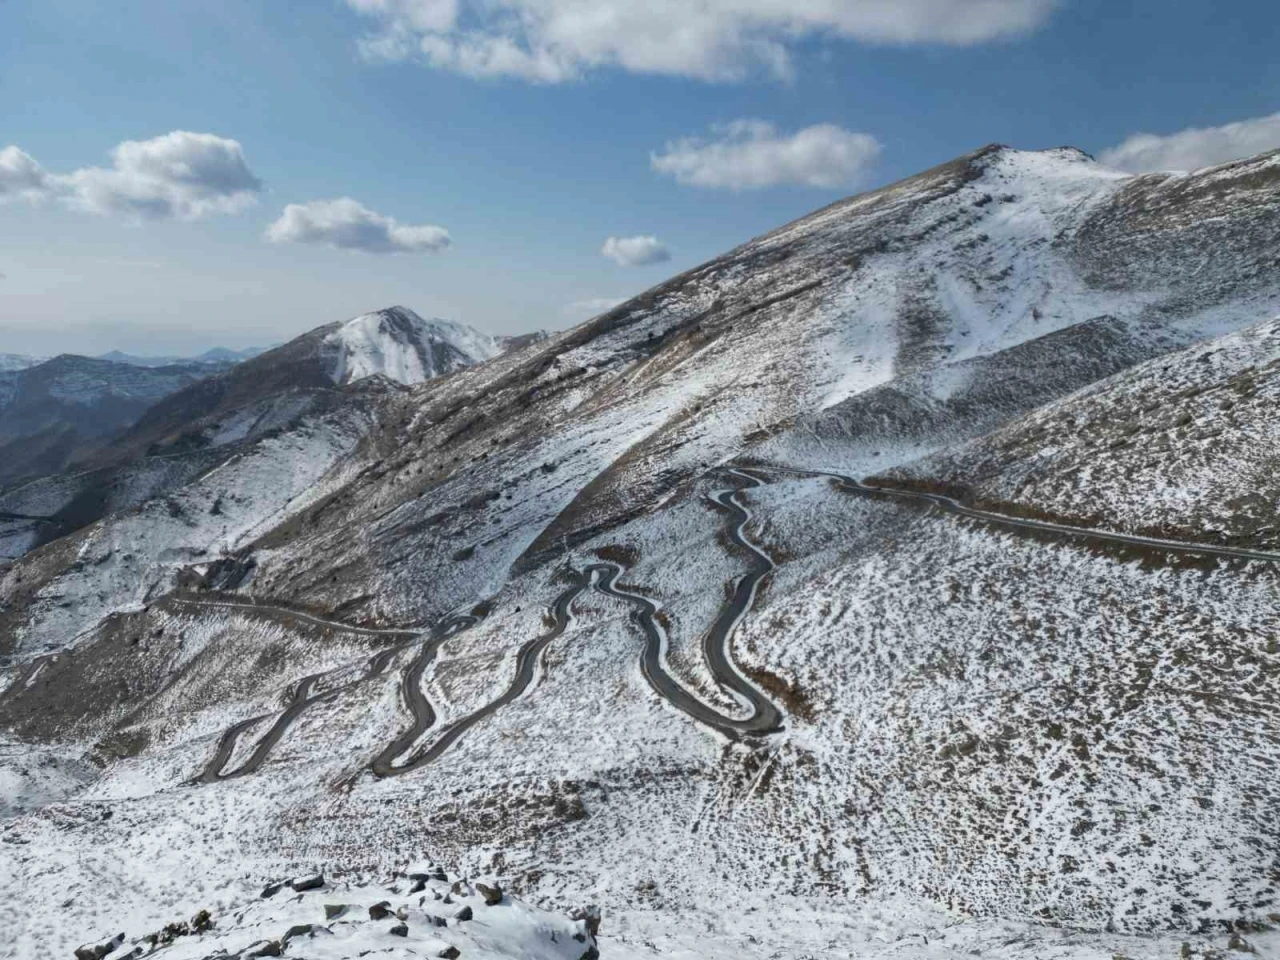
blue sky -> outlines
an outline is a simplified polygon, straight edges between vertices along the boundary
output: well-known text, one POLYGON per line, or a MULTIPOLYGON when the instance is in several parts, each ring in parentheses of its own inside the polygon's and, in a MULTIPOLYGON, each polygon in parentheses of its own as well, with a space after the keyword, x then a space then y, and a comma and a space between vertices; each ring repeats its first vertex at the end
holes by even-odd
POLYGON ((632 295, 670 275, 844 195, 900 178, 992 141, 1032 148, 1071 144, 1135 169, 1197 165, 1280 145, 1280 59, 1274 55, 1280 9, 1272 0, 1236 0, 1230 5, 1164 0, 784 0, 498 0, 501 17, 475 0, 323 0, 319 3, 8 0, 0 5, 0 150, 0 206, 0 352, 181 351, 279 341, 316 325, 396 302, 502 334, 571 324, 605 301, 632 295), (208 182, 154 182, 152 157, 208 159, 208 182), (145 145, 113 166, 112 150, 127 140, 145 145), (210 135, 210 139, 155 141, 175 130, 210 135), (1158 139, 1119 147, 1143 131, 1158 139))

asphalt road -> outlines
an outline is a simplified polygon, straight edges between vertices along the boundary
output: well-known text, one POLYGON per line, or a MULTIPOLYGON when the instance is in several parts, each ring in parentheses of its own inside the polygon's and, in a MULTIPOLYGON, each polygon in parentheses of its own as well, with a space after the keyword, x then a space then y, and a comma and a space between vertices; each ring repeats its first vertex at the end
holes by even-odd
POLYGON ((1280 554, 1254 549, 1162 539, 1133 534, 1080 527, 1008 515, 974 508, 944 494, 868 484, 850 477, 825 471, 812 471, 781 467, 753 467, 751 471, 767 473, 785 473, 799 476, 826 477, 836 482, 838 488, 855 494, 928 503, 947 513, 1010 529, 1039 532, 1091 543, 1141 547, 1176 555, 1259 561, 1280 564, 1280 554))

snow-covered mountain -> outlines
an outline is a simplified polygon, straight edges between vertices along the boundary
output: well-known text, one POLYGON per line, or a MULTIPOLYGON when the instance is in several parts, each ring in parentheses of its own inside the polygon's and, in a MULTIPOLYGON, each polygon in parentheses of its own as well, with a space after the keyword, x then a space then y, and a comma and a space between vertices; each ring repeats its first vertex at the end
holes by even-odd
POLYGON ((402 384, 415 384, 492 358, 502 351, 497 340, 462 324, 440 319, 424 320, 408 308, 395 306, 356 317, 342 324, 322 340, 322 353, 331 364, 329 375, 334 382, 343 384, 380 374, 402 384))
MULTIPOLYGON (((21 810, 0 826, 0 918, 19 957, 117 933, 101 902, 130 917, 130 938, 208 905, 232 927, 267 880, 350 863, 383 876, 420 857, 491 877, 531 903, 604 907, 599 949, 604 957, 1166 957, 1277 949, 1276 788, 1280 735, 1272 475, 1280 453, 1269 415, 1280 299, 1280 153, 1187 174, 1128 177, 1071 150, 1026 153, 993 146, 783 226, 571 330, 448 372, 409 322, 362 319, 347 338, 332 324, 165 400, 116 450, 171 458, 235 451, 22 557, 0 579, 2 769, 21 810), (252 414, 287 397, 299 402, 260 430, 252 414), (403 385, 429 354, 444 377, 403 385)), ((413 939, 430 930, 409 904, 413 939)))
POLYGON ((161 399, 217 370, 197 363, 149 368, 72 355, 61 355, 52 359, 0 372, 0 486, 16 478, 56 472, 89 453, 132 424, 142 413, 161 399))

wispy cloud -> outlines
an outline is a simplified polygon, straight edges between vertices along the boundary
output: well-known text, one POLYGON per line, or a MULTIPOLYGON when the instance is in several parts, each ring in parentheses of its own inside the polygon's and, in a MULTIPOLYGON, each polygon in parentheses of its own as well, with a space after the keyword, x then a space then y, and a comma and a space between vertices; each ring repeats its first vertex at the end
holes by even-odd
POLYGON ((794 50, 808 39, 833 38, 884 44, 975 44, 1025 33, 1044 24, 1060 0, 713 0, 365 0, 347 0, 349 7, 376 20, 382 29, 360 43, 365 56, 382 59, 420 59, 431 66, 477 77, 512 77, 543 84, 570 81, 602 68, 721 81, 740 80, 757 72, 782 78, 791 74, 794 50))
POLYGON ((625 298, 617 297, 603 297, 599 298, 590 298, 574 301, 566 306, 565 310, 566 314, 576 317, 590 317, 604 313, 625 302, 625 298))
POLYGON ((713 138, 690 137, 667 143, 664 152, 650 155, 653 170, 674 177, 678 182, 694 186, 740 190, 770 187, 784 184, 833 189, 854 187, 861 181, 882 152, 879 142, 869 134, 852 132, 830 124, 810 126, 789 135, 781 133, 767 121, 746 119, 713 127, 713 138))
POLYGON ((602 248, 603 255, 620 265, 629 267, 649 265, 671 260, 671 255, 666 245, 654 236, 615 237, 611 236, 605 242, 602 248))
POLYGON ((1141 133, 1129 137, 1122 143, 1101 153, 1098 159, 1104 164, 1134 173, 1170 170, 1194 170, 1280 148, 1280 112, 1269 115, 1214 127, 1186 129, 1169 135, 1141 133))
POLYGON ((413 253, 436 253, 448 248, 452 242, 449 232, 442 227, 431 225, 410 226, 398 223, 395 219, 378 213, 347 197, 288 205, 278 219, 267 228, 266 239, 276 243, 294 243, 315 244, 376 254, 413 253))

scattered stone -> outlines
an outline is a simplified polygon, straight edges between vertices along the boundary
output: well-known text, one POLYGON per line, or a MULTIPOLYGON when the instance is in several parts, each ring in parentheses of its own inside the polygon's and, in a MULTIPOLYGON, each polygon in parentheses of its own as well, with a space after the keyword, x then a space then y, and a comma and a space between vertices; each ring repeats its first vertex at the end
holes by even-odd
POLYGON ((307 877, 301 878, 296 878, 289 883, 294 891, 301 892, 318 889, 324 886, 325 882, 323 874, 318 874, 307 877))
POLYGON ((460 955, 460 951, 455 945, 447 945, 439 950, 434 956, 447 960, 456 960, 460 955))
POLYGON ((408 927, 406 923, 400 922, 390 928, 390 934, 395 936, 406 937, 408 936, 408 927))
POLYGON ((410 895, 422 892, 426 888, 428 879, 425 875, 411 875, 412 884, 408 892, 410 895))
POLYGON ((287 931, 281 939, 282 943, 287 945, 291 940, 298 937, 311 935, 317 930, 316 926, 312 924, 300 924, 292 927, 287 931))
POLYGON ((426 922, 436 927, 447 927, 447 920, 444 918, 437 915, 425 914, 426 922))
POLYGON ((1255 948, 1240 934, 1236 933, 1231 936, 1228 942, 1228 949, 1234 951, 1244 953, 1256 953, 1255 948))
POLYGON ((75 953, 76 960, 99 960, 116 950, 125 941, 125 934, 122 932, 111 939, 102 943, 86 945, 76 948, 75 953))
POLYGON ((454 919, 459 922, 469 921, 473 919, 473 913, 472 909, 469 905, 465 905, 454 914, 454 919))
POLYGON ((242 955, 246 958, 278 957, 283 955, 284 947, 281 941, 267 941, 261 947, 252 948, 242 955))
POLYGON ((383 901, 369 907, 368 910, 370 920, 375 921, 383 919, 391 915, 392 912, 388 901, 383 901))
POLYGON ((325 904, 324 909, 326 921, 337 919, 345 915, 349 909, 349 905, 345 904, 325 904))
POLYGON ((208 931, 214 926, 210 911, 203 909, 196 914, 191 922, 191 930, 195 933, 202 933, 208 931))
POLYGON ((498 904, 503 900, 503 892, 499 884, 495 882, 491 885, 480 882, 475 884, 475 888, 483 898, 485 903, 490 906, 498 904))
POLYGON ((451 893, 446 892, 443 896, 442 901, 445 904, 452 904, 454 901, 452 897, 451 893))
POLYGON ((261 894, 261 898, 266 899, 274 896, 285 884, 283 881, 279 882, 268 883, 264 888, 261 894))

